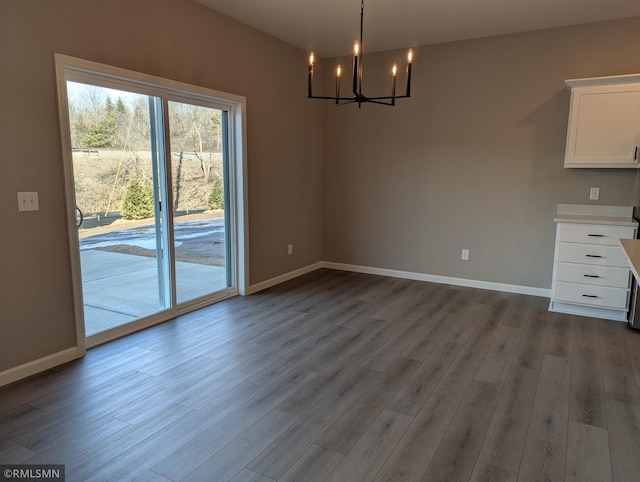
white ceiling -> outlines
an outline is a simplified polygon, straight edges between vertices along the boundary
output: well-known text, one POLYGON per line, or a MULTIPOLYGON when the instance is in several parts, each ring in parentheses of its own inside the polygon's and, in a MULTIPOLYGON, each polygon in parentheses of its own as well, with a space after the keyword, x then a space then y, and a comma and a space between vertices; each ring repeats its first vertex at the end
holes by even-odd
MULTIPOLYGON (((373 52, 503 34, 594 22, 598 21, 640 16, 640 0, 365 0, 363 52, 373 52)), ((327 58, 349 54, 354 40, 359 37, 360 17, 360 0, 194 0, 200 3, 293 45, 327 58)))

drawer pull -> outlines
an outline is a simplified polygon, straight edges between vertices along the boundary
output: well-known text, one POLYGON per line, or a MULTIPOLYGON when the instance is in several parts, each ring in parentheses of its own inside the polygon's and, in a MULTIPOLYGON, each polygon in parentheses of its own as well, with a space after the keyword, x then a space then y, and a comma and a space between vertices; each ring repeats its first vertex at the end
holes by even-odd
POLYGON ((596 255, 586 254, 586 257, 597 258, 602 258, 602 256, 600 255, 596 255))
POLYGON ((600 234, 587 234, 588 237, 603 237, 606 235, 600 234))
POLYGON ((598 298, 598 296, 594 295, 583 294, 582 296, 584 297, 593 298, 598 298))
POLYGON ((599 278, 601 277, 597 275, 593 275, 585 274, 582 276, 590 278, 599 278))

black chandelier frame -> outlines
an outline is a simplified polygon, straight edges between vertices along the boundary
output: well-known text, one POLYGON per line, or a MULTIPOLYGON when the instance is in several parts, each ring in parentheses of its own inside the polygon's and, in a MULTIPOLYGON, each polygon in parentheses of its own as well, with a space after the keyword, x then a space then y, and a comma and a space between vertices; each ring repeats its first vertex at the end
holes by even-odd
POLYGON ((413 59, 413 50, 409 49, 407 55, 406 78, 406 89, 405 94, 400 95, 396 95, 397 67, 395 63, 392 68, 392 88, 390 96, 383 96, 371 97, 365 96, 362 92, 363 64, 362 57, 364 14, 364 0, 361 0, 360 31, 360 40, 355 42, 352 66, 352 91, 353 95, 349 97, 344 97, 340 96, 340 88, 342 69, 340 65, 337 66, 336 77, 336 96, 321 96, 313 95, 314 57, 314 53, 310 52, 309 61, 308 86, 308 98, 315 99, 333 100, 337 106, 357 103, 359 108, 364 103, 370 103, 394 106, 396 99, 408 98, 411 97, 411 78, 413 59))

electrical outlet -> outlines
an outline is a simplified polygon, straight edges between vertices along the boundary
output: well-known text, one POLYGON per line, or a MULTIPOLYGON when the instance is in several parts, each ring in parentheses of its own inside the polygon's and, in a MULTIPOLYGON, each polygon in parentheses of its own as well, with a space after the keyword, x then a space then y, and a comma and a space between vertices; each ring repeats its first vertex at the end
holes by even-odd
POLYGON ((464 260, 469 260, 469 250, 467 249, 462 249, 461 259, 464 260))
POLYGON ((598 187, 591 187, 590 190, 590 200, 599 200, 600 192, 600 188, 598 187))
POLYGON ((293 244, 288 244, 288 255, 292 255, 293 253, 293 244))

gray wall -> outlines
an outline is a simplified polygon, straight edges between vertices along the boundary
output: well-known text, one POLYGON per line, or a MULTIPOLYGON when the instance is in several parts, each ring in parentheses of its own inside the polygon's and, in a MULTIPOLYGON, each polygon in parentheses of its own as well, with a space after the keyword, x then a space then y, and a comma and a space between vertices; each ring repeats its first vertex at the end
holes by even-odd
MULTIPOLYGON (((564 79, 640 72, 640 18, 422 47, 415 49, 413 97, 392 108, 375 106, 327 108, 325 112, 324 213, 323 259, 327 261, 550 289, 555 235, 554 215, 557 203, 589 203, 589 186, 601 187, 600 204, 638 205, 639 195, 636 170, 565 170, 563 162, 570 94, 565 88, 564 79), (470 261, 460 261, 462 248, 470 249, 470 261)), ((387 52, 365 58, 364 89, 367 95, 387 94, 390 88, 389 69, 394 61, 402 65, 402 52, 387 52)))
POLYGON ((247 97, 250 264, 250 280, 253 284, 321 260, 322 108, 306 100, 306 53, 256 31, 189 0, 0 0, 0 220, 0 371, 61 351, 75 345, 72 299, 54 75, 54 52, 56 52, 240 95, 247 97), (17 191, 39 191, 40 212, 17 213, 17 191), (289 241, 295 244, 294 256, 286 255, 289 241))

